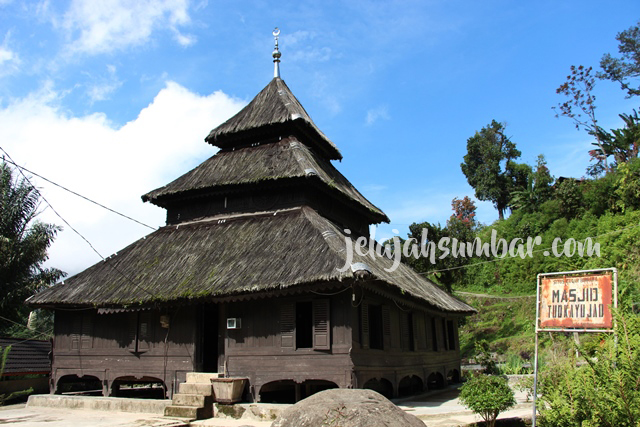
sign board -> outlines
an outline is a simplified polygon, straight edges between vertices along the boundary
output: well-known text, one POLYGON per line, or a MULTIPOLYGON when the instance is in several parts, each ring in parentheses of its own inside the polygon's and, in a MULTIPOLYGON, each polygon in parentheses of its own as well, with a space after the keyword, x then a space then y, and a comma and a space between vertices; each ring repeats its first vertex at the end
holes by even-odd
POLYGON ((574 274, 570 272, 559 274, 541 275, 539 285, 538 293, 539 330, 560 329, 607 330, 613 327, 611 308, 618 301, 614 301, 613 274, 609 271, 601 271, 587 274, 574 274))
POLYGON ((617 271, 615 268, 538 274, 534 368, 533 404, 532 427, 536 427, 538 359, 539 331, 573 331, 577 337, 577 332, 598 332, 613 331, 613 322, 611 308, 617 306, 617 271))

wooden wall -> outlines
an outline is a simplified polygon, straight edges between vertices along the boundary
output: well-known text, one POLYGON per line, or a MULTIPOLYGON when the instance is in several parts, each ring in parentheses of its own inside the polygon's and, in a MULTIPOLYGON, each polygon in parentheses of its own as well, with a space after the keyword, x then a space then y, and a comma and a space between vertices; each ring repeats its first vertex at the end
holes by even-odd
POLYGON ((349 354, 352 340, 350 323, 350 292, 345 292, 337 295, 329 296, 314 294, 226 304, 220 312, 220 324, 225 326, 224 320, 229 317, 241 318, 242 328, 226 330, 225 345, 225 355, 221 358, 219 372, 227 371, 229 375, 249 378, 253 396, 257 399, 263 386, 269 383, 286 380, 299 384, 313 380, 329 381, 340 387, 351 387, 352 365, 349 354), (297 330, 303 327, 310 332, 306 335, 297 330), (312 319, 311 324, 305 323, 304 316, 312 319), (311 335, 311 342, 303 342, 311 335))
POLYGON ((342 198, 338 199, 334 194, 330 195, 319 189, 311 186, 304 180, 291 180, 288 186, 273 188, 266 186, 262 188, 252 188, 244 192, 237 191, 198 199, 189 203, 177 202, 169 205, 167 209, 167 224, 171 225, 186 221, 209 217, 213 215, 268 211, 278 209, 285 209, 308 205, 323 215, 343 227, 351 229, 355 235, 368 235, 368 223, 361 212, 356 211, 352 205, 345 202, 342 198))
POLYGON ((103 394, 108 395, 115 380, 121 379, 134 380, 145 380, 154 379, 165 383, 171 395, 178 383, 184 381, 186 373, 194 370, 195 312, 186 308, 162 312, 156 310, 98 314, 97 310, 77 310, 67 311, 57 310, 55 314, 55 323, 52 372, 52 392, 56 391, 59 380, 66 376, 94 377, 103 383, 103 394), (170 328, 163 328, 160 324, 160 314, 169 314, 170 328))
POLYGON ((56 312, 52 376, 52 392, 56 391, 57 382, 65 376, 94 377, 103 384, 103 394, 108 395, 115 380, 162 381, 167 385, 170 396, 185 379, 187 372, 203 370, 203 366, 209 366, 226 375, 249 378, 252 397, 257 400, 264 385, 285 381, 298 385, 315 382, 349 388, 362 388, 372 379, 389 381, 391 390, 387 393, 393 397, 406 390, 408 380, 412 380, 413 393, 417 384, 423 389, 436 380, 444 383, 449 375, 460 372, 460 357, 456 316, 446 314, 401 298, 391 299, 361 288, 354 294, 350 287, 343 292, 332 295, 313 293, 253 300, 188 306, 168 311, 151 310, 100 314, 95 310, 56 312), (226 329, 226 318, 240 318, 241 328, 226 329), (170 315, 170 328, 163 328, 159 322, 162 314, 170 315))
POLYGON ((370 380, 387 380, 393 387, 393 396, 397 396, 401 382, 413 376, 419 378, 423 385, 423 389, 427 388, 430 379, 444 381, 452 374, 460 375, 460 356, 457 321, 459 317, 426 308, 416 307, 415 303, 399 303, 365 290, 356 308, 352 311, 353 341, 352 358, 354 366, 354 387, 363 387, 370 380), (380 317, 375 313, 376 309, 382 313, 380 317))

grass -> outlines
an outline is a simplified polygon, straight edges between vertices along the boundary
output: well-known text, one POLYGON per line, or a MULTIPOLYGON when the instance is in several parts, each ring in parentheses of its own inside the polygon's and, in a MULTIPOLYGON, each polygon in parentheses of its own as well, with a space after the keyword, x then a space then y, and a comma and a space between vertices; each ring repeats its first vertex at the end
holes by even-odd
POLYGON ((535 322, 535 297, 526 296, 517 298, 509 297, 504 298, 498 297, 483 297, 467 295, 457 295, 479 311, 475 314, 467 318, 460 328, 460 345, 462 358, 472 358, 474 354, 475 343, 480 340, 485 340, 489 342, 491 351, 501 355, 508 353, 521 355, 525 360, 534 354, 535 322))
MULTIPOLYGON (((486 340, 489 344, 489 349, 502 370, 514 371, 520 368, 519 363, 533 363, 535 351, 535 295, 522 296, 518 297, 493 295, 475 296, 468 294, 455 294, 460 298, 478 310, 477 314, 467 317, 460 325, 459 333, 461 358, 466 359, 475 359, 475 343, 481 340, 486 340)), ((573 333, 540 333, 539 364, 543 364, 545 359, 551 359, 560 355, 575 351, 573 333)), ((586 350, 598 345, 601 338, 598 334, 579 334, 579 340, 586 350)))

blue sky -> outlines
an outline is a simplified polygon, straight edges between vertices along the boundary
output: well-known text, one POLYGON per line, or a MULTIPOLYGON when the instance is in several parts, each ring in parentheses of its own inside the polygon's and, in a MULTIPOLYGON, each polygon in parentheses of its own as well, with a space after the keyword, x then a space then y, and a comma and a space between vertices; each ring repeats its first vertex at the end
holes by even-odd
MULTIPOLYGON (((393 223, 378 228, 377 238, 390 236, 395 228, 404 236, 411 222, 445 222, 451 212, 450 203, 454 197, 474 196, 460 169, 467 139, 493 119, 507 123, 507 131, 522 153, 521 160, 533 164, 538 154, 545 154, 553 176, 582 176, 588 164, 589 137, 550 109, 562 99, 554 93, 574 63, 597 67, 603 53, 617 53, 616 34, 640 20, 640 2, 634 1, 333 1, 121 1, 117 0, 25 1, 0 0, 0 144, 18 164, 154 227, 164 224, 164 210, 141 202, 140 196, 176 178, 216 152, 203 140, 207 133, 250 101, 272 78, 273 27, 280 27, 281 75, 318 125, 339 148, 345 159, 335 165, 365 196, 387 213, 393 223)), ((99 253, 107 257, 151 230, 114 215, 35 178, 34 182, 58 213, 91 242, 99 253)), ((50 251, 50 264, 73 274, 101 259, 66 224, 50 251)), ((628 100, 614 83, 599 81, 596 88, 598 118, 605 129, 622 125, 617 115, 638 107, 638 100, 628 100)), ((490 203, 481 202, 478 209, 480 221, 490 223, 498 217, 490 203)), ((43 203, 41 219, 62 224, 60 219, 43 203)))

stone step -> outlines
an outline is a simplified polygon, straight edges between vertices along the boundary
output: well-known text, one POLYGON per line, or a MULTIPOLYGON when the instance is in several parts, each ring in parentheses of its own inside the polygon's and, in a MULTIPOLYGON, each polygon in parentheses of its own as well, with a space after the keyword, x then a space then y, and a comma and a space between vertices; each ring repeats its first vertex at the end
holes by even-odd
POLYGON ((204 383, 180 383, 179 388, 179 394, 195 394, 205 396, 213 396, 213 389, 210 381, 208 384, 204 383))
POLYGON ((213 418, 213 406, 211 405, 204 407, 186 406, 170 405, 165 408, 164 416, 169 417, 174 417, 194 419, 198 419, 213 418))
POLYGON ((211 384, 211 378, 218 378, 222 375, 218 373, 191 372, 187 372, 186 377, 187 383, 204 383, 211 384))
POLYGON ((214 400, 212 395, 206 396, 198 394, 189 394, 177 393, 173 395, 172 404, 179 406, 191 406, 202 407, 208 404, 213 404, 214 400))

